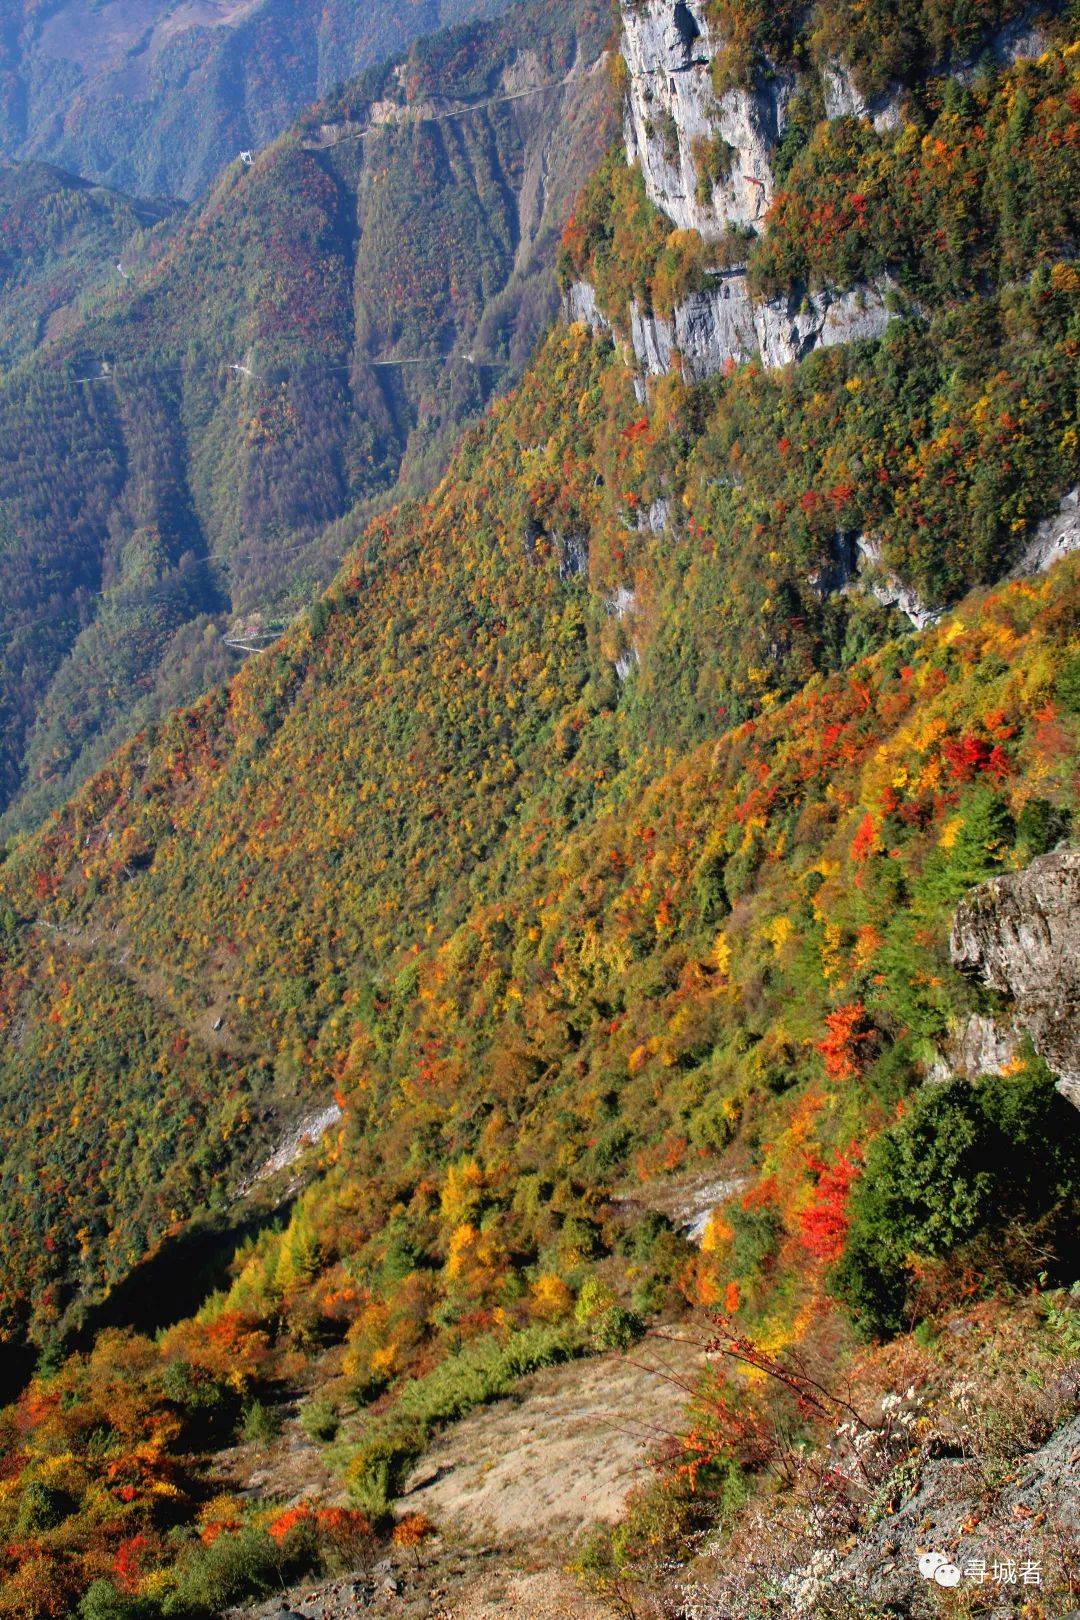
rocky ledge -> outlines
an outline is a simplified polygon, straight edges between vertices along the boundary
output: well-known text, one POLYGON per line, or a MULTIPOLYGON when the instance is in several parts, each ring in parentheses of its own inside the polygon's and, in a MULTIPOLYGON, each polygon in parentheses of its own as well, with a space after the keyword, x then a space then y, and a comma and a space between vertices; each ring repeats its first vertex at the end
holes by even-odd
POLYGON ((649 376, 665 375, 671 370, 675 354, 680 356, 687 381, 696 382, 713 375, 729 362, 739 363, 758 358, 766 367, 778 367, 803 358, 816 348, 880 337, 891 317, 884 295, 887 288, 860 287, 838 296, 826 290, 756 303, 751 301, 745 274, 737 272, 718 275, 710 287, 687 298, 668 320, 632 309, 631 336, 636 359, 649 376))

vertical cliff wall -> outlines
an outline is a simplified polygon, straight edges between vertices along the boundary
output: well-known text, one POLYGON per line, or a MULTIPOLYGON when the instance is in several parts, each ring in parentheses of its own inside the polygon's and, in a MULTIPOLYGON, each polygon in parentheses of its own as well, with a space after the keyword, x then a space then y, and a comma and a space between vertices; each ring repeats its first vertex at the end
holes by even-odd
POLYGON ((700 0, 646 0, 645 5, 622 4, 622 48, 630 78, 625 121, 627 161, 640 164, 649 198, 681 228, 698 230, 706 240, 716 239, 731 227, 754 227, 763 217, 775 191, 771 157, 784 127, 795 79, 780 71, 759 87, 733 89, 718 98, 713 89, 712 61, 723 42, 711 32, 700 0))
MULTIPOLYGON (((869 121, 881 132, 903 124, 904 90, 895 84, 868 102, 840 64, 829 61, 800 78, 783 64, 764 62, 746 81, 727 88, 716 62, 728 44, 710 22, 704 0, 620 0, 621 50, 627 72, 623 123, 626 163, 640 170, 647 196, 677 230, 697 232, 706 244, 724 244, 705 283, 663 316, 637 302, 631 307, 628 338, 642 376, 640 389, 678 364, 689 381, 700 381, 732 362, 755 360, 771 368, 802 359, 816 348, 879 337, 894 314, 896 288, 886 275, 856 286, 793 287, 772 300, 754 300, 744 268, 754 240, 762 231, 777 188, 777 152, 788 128, 796 97, 818 72, 821 104, 828 118, 851 117, 869 121)), ((988 41, 981 60, 1004 63, 1035 51, 1040 39, 1029 27, 1013 26, 988 41)), ((586 319, 596 330, 607 326, 592 289, 582 283, 572 290, 567 311, 571 319, 586 319)), ((948 62, 939 71, 970 80, 972 63, 948 62)))

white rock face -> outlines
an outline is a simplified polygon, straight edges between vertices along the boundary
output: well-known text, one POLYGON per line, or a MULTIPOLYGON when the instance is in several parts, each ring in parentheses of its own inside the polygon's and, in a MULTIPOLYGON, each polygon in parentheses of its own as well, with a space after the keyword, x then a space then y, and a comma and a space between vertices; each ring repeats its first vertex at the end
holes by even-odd
POLYGON ((565 296, 565 317, 570 324, 580 322, 586 324, 596 333, 610 331, 610 324, 598 306, 595 288, 587 281, 577 281, 570 286, 565 296))
POLYGON ((923 603, 915 591, 901 582, 884 567, 881 543, 876 537, 861 534, 855 538, 857 548, 868 569, 862 573, 863 582, 877 601, 884 606, 896 607, 905 614, 916 629, 923 630, 937 623, 942 616, 941 610, 932 609, 923 603))
POLYGON ((1059 560, 1080 548, 1080 485, 1076 485, 1064 496, 1058 513, 1039 525, 1018 564, 1015 573, 1019 576, 1044 572, 1059 560))
POLYGON ((826 118, 850 117, 870 121, 879 132, 901 128, 903 121, 902 105, 899 91, 869 101, 860 94, 848 70, 841 63, 831 63, 823 70, 823 84, 826 118))
POLYGON ((803 358, 816 348, 881 336, 892 317, 884 299, 889 286, 856 288, 840 296, 824 290, 800 299, 792 296, 760 303, 751 302, 744 273, 738 272, 717 277, 705 291, 690 295, 675 311, 671 320, 645 314, 635 303, 631 310, 631 341, 638 363, 648 376, 663 376, 671 370, 675 355, 680 355, 686 379, 697 382, 720 371, 729 362, 741 363, 757 358, 766 367, 779 367, 803 358))
POLYGON ((625 683, 640 665, 640 656, 633 638, 633 622, 636 616, 638 606, 636 592, 624 585, 619 585, 606 604, 607 611, 624 629, 624 641, 614 658, 614 667, 620 682, 625 683))
POLYGON ((622 0, 623 52, 631 78, 624 132, 628 163, 640 162, 648 197, 681 228, 698 230, 707 240, 720 236, 728 223, 752 225, 763 217, 773 195, 771 153, 782 131, 793 78, 778 73, 767 87, 752 90, 736 89, 717 99, 712 87, 711 62, 721 43, 710 31, 701 0, 645 0, 641 5, 622 0), (719 138, 731 149, 725 172, 707 197, 699 196, 701 177, 700 144, 719 138))
POLYGON ((643 532, 647 531, 657 535, 663 533, 670 527, 670 507, 667 499, 661 497, 656 500, 644 511, 639 514, 638 527, 643 532))

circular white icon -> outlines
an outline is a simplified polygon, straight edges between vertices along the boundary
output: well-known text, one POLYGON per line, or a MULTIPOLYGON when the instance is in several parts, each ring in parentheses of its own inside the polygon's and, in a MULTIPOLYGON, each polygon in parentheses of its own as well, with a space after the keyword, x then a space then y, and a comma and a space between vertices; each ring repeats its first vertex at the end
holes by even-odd
POLYGON ((919 1559, 918 1565, 920 1573, 925 1579, 930 1580, 935 1578, 938 1570, 947 1564, 948 1560, 941 1553, 929 1551, 922 1554, 919 1559))
POLYGON ((936 1583, 943 1587, 956 1587, 961 1581, 961 1571, 957 1565, 944 1560, 935 1571, 933 1577, 936 1583))

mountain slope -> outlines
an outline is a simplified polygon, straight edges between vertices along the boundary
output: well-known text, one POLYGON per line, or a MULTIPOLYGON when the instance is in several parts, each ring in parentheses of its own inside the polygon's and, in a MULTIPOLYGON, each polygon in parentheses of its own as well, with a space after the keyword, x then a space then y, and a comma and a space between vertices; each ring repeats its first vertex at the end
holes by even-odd
POLYGON ((77 305, 85 293, 117 278, 125 249, 130 241, 168 215, 167 205, 140 203, 39 163, 4 167, 0 177, 0 371, 40 344, 56 337, 77 319, 77 305))
POLYGON ((261 156, 250 171, 234 164, 197 211, 147 238, 125 268, 130 279, 89 310, 79 325, 6 379, 0 391, 0 437, 8 447, 0 494, 8 539, 0 564, 6 580, 0 651, 4 724, 0 777, 15 825, 39 817, 136 725, 195 695, 229 666, 219 631, 239 614, 238 645, 257 645, 332 575, 348 536, 323 530, 358 504, 384 495, 400 476, 420 486, 436 473, 454 435, 524 363, 556 306, 552 269, 559 229, 607 128, 603 74, 589 74, 608 27, 603 6, 585 4, 553 21, 528 9, 513 23, 478 26, 417 48, 403 69, 375 72, 261 156), (320 128, 364 125, 380 109, 369 135, 335 144, 320 128))
POLYGON ((402 53, 415 40, 442 28, 506 10, 506 0, 427 0, 403 8, 378 0, 322 5, 265 0, 112 0, 93 6, 74 0, 42 6, 19 3, 6 8, 0 39, 0 150, 7 158, 40 159, 140 195, 199 197, 222 166, 241 150, 270 144, 305 106, 366 68, 402 53))
MULTIPOLYGON (((273 1066, 286 1090, 322 1085, 342 1064, 342 1006, 385 970, 386 955, 456 925, 478 896, 497 895, 525 849, 553 846, 621 781, 764 711, 804 684, 883 642, 901 623, 837 567, 837 534, 872 525, 892 535, 902 578, 913 572, 898 543, 906 537, 934 589, 957 591, 987 567, 985 544, 966 551, 991 512, 996 533, 1010 537, 1036 520, 1075 469, 1075 297, 1067 274, 981 295, 932 319, 895 319, 879 342, 827 349, 788 373, 764 374, 752 365, 703 391, 666 378, 643 416, 633 375, 611 343, 576 327, 552 340, 523 392, 464 447, 434 498, 376 525, 332 596, 230 687, 127 749, 46 834, 13 857, 13 914, 111 943, 103 966, 126 963, 117 992, 139 1004, 163 975, 166 1000, 198 1024, 208 1007, 227 1003, 235 1041, 273 1066), (935 476, 944 451, 952 473, 935 476), (924 503, 934 488, 933 528, 924 503)), ((34 1029, 48 981, 38 954, 49 942, 30 929, 34 967, 21 969, 12 1027, 34 1029)), ((345 292, 327 253, 323 297, 308 304, 310 336, 342 319, 345 292)), ((334 230, 333 192, 327 183, 292 227, 301 242, 334 230)), ((141 297, 148 329, 180 294, 168 279, 141 297)), ((63 1276, 78 1222, 69 1231, 35 1272, 63 1276)), ((295 143, 276 161, 329 179, 295 143)), ((205 263, 220 252, 213 214, 196 239, 205 263)), ((118 1069, 140 1096, 147 1077, 133 1050, 118 1069)), ((273 354, 275 309, 262 298, 255 307, 273 354)), ((286 307, 299 283, 272 273, 269 284, 286 307)), ((12 1052, 8 1083, 25 1084, 26 1054, 12 1052)), ((257 215, 277 229, 272 184, 257 215)), ((270 489, 276 502, 289 495, 279 460, 270 489)), ((35 1197, 36 1178, 21 1178, 15 1207, 35 1197)), ((144 432, 155 393, 135 395, 144 432)), ((294 410, 303 397, 291 394, 263 407, 294 410)), ((110 1040, 123 1042, 124 1019, 109 1016, 110 1040)), ((88 425, 101 395, 80 396, 88 425)), ((88 522, 87 479, 75 511, 88 522)), ((297 477, 312 477, 310 460, 297 456, 297 477)), ((232 180, 216 204, 227 220, 232 180)))
MULTIPOLYGON (((871 166, 885 202, 960 149, 956 197, 980 196, 935 297, 884 299, 870 323, 828 327, 813 283, 749 287, 749 257, 799 251, 790 221, 827 217, 851 228, 843 274, 870 287, 882 250, 845 188, 872 151, 868 122, 844 112, 814 122, 771 210, 742 235, 730 297, 699 233, 662 215, 648 184, 670 183, 689 132, 667 129, 667 170, 605 162, 565 235, 570 307, 515 390, 466 435, 441 483, 365 526, 329 593, 231 681, 137 735, 0 866, 1 1321, 17 1383, 28 1343, 44 1350, 34 1377, 1 1419, 12 1462, 0 1503, 3 1613, 208 1617, 313 1570, 363 1572, 387 1543, 415 1551, 431 1528, 394 1508, 437 1430, 549 1364, 631 1345, 647 1323, 686 1319, 719 1347, 684 1433, 665 1434, 662 1488, 583 1563, 621 1610, 635 1572, 738 1530, 741 1578, 763 1522, 785 1535, 792 1477, 813 1482, 810 1525, 839 1558, 915 1488, 904 1435, 924 1437, 929 1461, 956 1460, 931 1413, 867 1422, 842 1380, 870 1377, 857 1337, 920 1333, 878 1353, 892 1386, 978 1296, 1014 1369, 1005 1419, 962 1382, 953 1396, 997 1482, 1003 1455, 1031 1454, 1074 1410, 1075 1319, 1062 1286, 1075 1277, 1078 1116, 1008 1000, 964 976, 949 949, 956 908, 977 884, 1029 867, 1075 833, 1080 692, 1078 561, 1067 553, 1077 471, 1076 44, 1064 31, 1034 60, 1010 51, 970 94, 917 80, 871 166), (710 339, 701 376, 654 340, 696 297, 759 322, 812 320, 785 365, 710 339), (299 1483, 266 1463, 278 1418, 290 1425, 276 1459, 310 1446, 299 1483), (1021 237, 997 229, 1002 193, 1024 205, 1021 237), (1055 1394, 1031 1415, 1015 1367, 1055 1394), (311 1118, 331 1123, 306 1155, 289 1149, 311 1118), (672 1219, 688 1187, 699 1189, 692 1222, 672 1219), (1060 165, 1031 165, 1044 136, 1060 165), (1001 136, 1019 105, 1023 141, 1001 136)), ((307 252, 268 264, 255 305, 218 284, 223 329, 280 362, 299 331, 315 350, 346 320, 331 173, 360 110, 346 101, 273 159, 307 179, 304 212, 275 213, 272 163, 222 187, 217 208, 248 183, 274 242, 290 227, 307 252)), ((654 23, 663 51, 683 51, 687 5, 623 7, 628 103, 659 86, 636 47, 654 23)), ((186 284, 162 280, 138 295, 147 330, 166 334, 186 284)), ((226 266, 233 234, 208 214, 194 263, 226 266)), ((1070 1541, 1030 1519, 1057 1580, 1067 1581, 1070 1541)), ((393 253, 386 274, 423 300, 429 271, 393 253)), ((748 95, 745 63, 714 86, 723 118, 748 95)), ((944 1341, 941 1379, 986 1354, 944 1341)), ((908 1611, 920 1613, 917 1565, 900 1578, 908 1611)), ((901 239, 887 273, 922 274, 901 239)), ((279 460, 261 498, 288 498, 279 460)), ((380 340, 410 338, 408 306, 380 340)))
MULTIPOLYGON (((560 1323, 594 1267, 642 1312, 736 1288, 746 1317, 790 1334, 834 1249, 802 1222, 818 1180, 893 1119, 973 1001, 946 957, 950 910, 973 880, 1023 860, 1074 813, 1076 568, 979 599, 921 642, 908 637, 764 716, 653 768, 647 759, 613 772, 621 719, 600 696, 582 625, 582 587, 560 582, 557 555, 530 561, 478 496, 552 417, 550 373, 504 417, 493 446, 469 450, 435 504, 378 538, 321 625, 295 639, 289 659, 251 665, 234 688, 115 763, 43 842, 8 861, 5 1038, 8 1135, 9 1313, 32 1286, 39 1334, 50 1332, 76 1279, 91 1296, 147 1242, 170 1241, 170 1219, 200 1195, 224 1211, 231 1191, 222 1160, 238 1141, 256 1154, 274 1084, 305 1106, 335 1086, 348 1122, 332 1168, 299 1203, 285 1230, 239 1252, 230 1293, 147 1358, 116 1457, 135 1452, 168 1411, 182 1428, 161 1454, 189 1497, 210 1497, 194 1456, 199 1410, 171 1394, 179 1378, 222 1379, 213 1344, 247 1344, 239 1390, 263 1397, 301 1361, 337 1401, 361 1403, 342 1465, 366 1504, 377 1480, 398 1489, 427 1432, 410 1413, 364 1414, 382 1387, 468 1340, 560 1323), (730 1210, 702 1256, 659 1226, 624 1235, 615 1189, 736 1150, 762 1190, 759 1215, 730 1210), (11 1081, 51 1073, 42 1103, 18 1108, 11 1081), (84 1180, 58 1175, 78 1143, 84 1180), (215 1008, 228 1048, 211 1052, 215 1008), (462 776, 447 775, 443 750, 461 757, 462 776)), ((1047 1140, 1069 1153, 1075 1117, 1030 1059, 1006 1085, 1030 1119, 995 1202, 956 1231, 989 1238, 1012 1208, 1039 1213, 1022 1188, 1033 1148, 1049 1193, 1047 1140)), ((572 398, 597 386, 580 336, 551 355, 572 398)), ((84 1418, 102 1388, 101 1351, 68 1402, 84 1418)), ((895 1259, 866 1261, 863 1286, 907 1287, 895 1259)), ((157 1535, 169 1519, 145 1510, 112 1533, 157 1535)), ((89 1514, 105 1483, 93 1462, 78 1495, 89 1514)), ((78 1547, 79 1518, 54 1538, 49 1558, 78 1547)), ((572 1317, 546 1345, 574 1346, 572 1317)))

